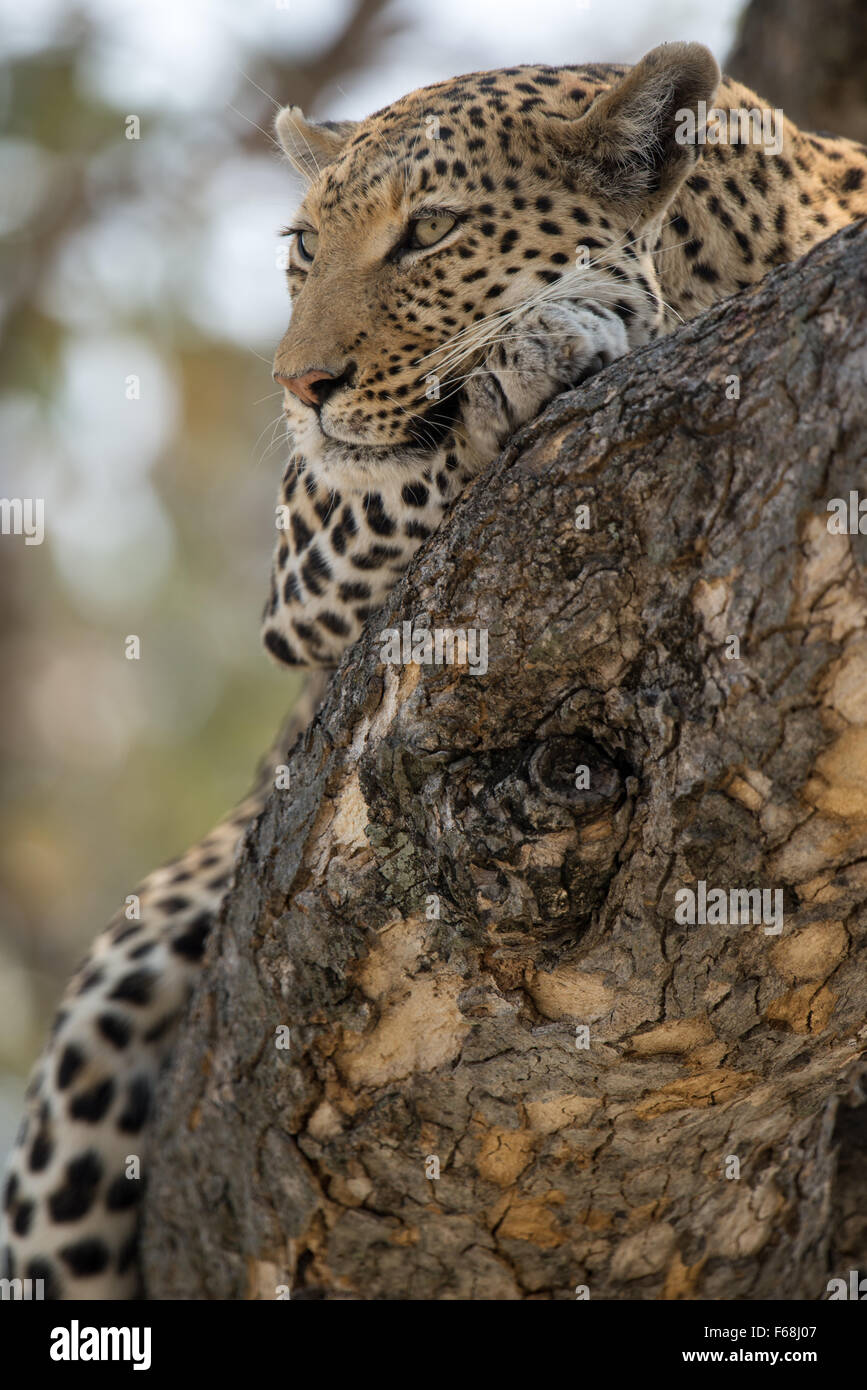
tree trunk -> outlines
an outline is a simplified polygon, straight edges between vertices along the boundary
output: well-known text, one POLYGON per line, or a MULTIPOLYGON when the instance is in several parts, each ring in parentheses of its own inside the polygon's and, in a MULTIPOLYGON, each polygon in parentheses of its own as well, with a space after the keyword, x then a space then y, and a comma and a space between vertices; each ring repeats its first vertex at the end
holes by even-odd
POLYGON ((867 228, 861 224, 553 403, 464 494, 332 681, 322 708, 290 756, 291 790, 276 790, 247 842, 175 1065, 163 1088, 144 1239, 149 1296, 178 1299, 292 1298, 445 1299, 595 1298, 824 1298, 828 1278, 865 1253, 865 1134, 857 1079, 867 1045, 867 536, 829 530, 828 501, 867 493, 867 228), (488 674, 450 665, 382 665, 379 632, 406 622, 488 631, 488 674), (729 921, 685 922, 684 889, 725 892, 729 921), (750 921, 730 891, 757 889, 784 914, 750 921))
POLYGON ((804 129, 826 131, 867 143, 867 17, 864 0, 751 0, 740 20, 735 44, 725 66, 727 73, 785 111, 786 116, 804 129))

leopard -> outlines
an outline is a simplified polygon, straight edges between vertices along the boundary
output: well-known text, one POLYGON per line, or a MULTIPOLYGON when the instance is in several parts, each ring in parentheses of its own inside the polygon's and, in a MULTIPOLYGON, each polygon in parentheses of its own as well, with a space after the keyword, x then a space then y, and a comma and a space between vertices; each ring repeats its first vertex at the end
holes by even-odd
MULTIPOLYGON (((274 512, 277 532, 262 623, 264 649, 281 668, 337 666, 467 486, 492 486, 487 471, 515 432, 535 419, 548 403, 630 353, 639 352, 727 297, 741 293, 867 212, 867 148, 843 137, 803 132, 780 112, 775 139, 722 138, 718 113, 768 112, 767 103, 721 71, 707 47, 686 42, 658 45, 635 64, 531 65, 471 73, 419 89, 359 121, 313 121, 291 104, 277 112, 274 140, 306 190, 286 234, 291 321, 274 354, 273 376, 282 395, 288 453, 274 512)), ((245 839, 271 792, 274 766, 288 754, 285 730, 271 747, 252 791, 201 843, 147 877, 98 938, 62 996, 49 1039, 34 1068, 4 1184, 2 1278, 38 1282, 45 1298, 98 1300, 144 1297, 139 1255, 140 1214, 147 1181, 148 1141, 161 1075, 171 1063, 245 839)))

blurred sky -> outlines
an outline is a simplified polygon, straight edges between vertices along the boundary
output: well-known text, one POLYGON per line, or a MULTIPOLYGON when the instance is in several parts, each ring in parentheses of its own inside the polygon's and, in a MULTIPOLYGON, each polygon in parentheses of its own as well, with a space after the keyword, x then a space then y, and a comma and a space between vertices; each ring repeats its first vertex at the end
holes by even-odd
MULTIPOLYGON (((686 0, 506 0, 400 0, 388 12, 405 22, 405 32, 383 47, 369 71, 352 79, 345 96, 328 91, 322 101, 333 116, 359 116, 415 87, 462 71, 531 62, 634 61, 656 43, 678 39, 705 41, 721 60, 731 45, 735 20, 742 6, 733 0, 701 8, 686 0)), ((245 49, 264 48, 291 53, 296 59, 316 52, 338 31, 351 7, 347 0, 321 0, 314 6, 291 0, 183 0, 81 0, 75 5, 56 0, 0 0, 3 46, 7 53, 39 50, 73 12, 89 16, 102 31, 99 48, 84 77, 120 109, 162 109, 169 106, 192 113, 222 107, 245 49)), ((291 93, 277 94, 278 101, 291 100, 291 93)))
MULTIPOLYGON (((0 324, 5 378, 0 385, 0 496, 45 498, 46 544, 25 549, 20 537, 0 537, 0 583, 7 610, 0 626, 0 655, 7 686, 0 731, 6 778, 0 806, 0 1070, 21 1073, 40 1044, 46 1013, 72 961, 142 874, 195 839, 236 800, 298 684, 268 663, 258 644, 259 613, 266 594, 282 449, 269 360, 289 316, 277 230, 288 221, 301 191, 268 139, 274 109, 298 93, 260 90, 255 74, 302 69, 342 31, 352 0, 78 0, 0 0, 0 237, 0 324), (123 659, 126 634, 142 635, 142 662, 123 659), (141 139, 124 138, 126 116, 140 117, 141 139)), ((368 62, 319 90, 309 115, 360 117, 415 87, 464 71, 528 62, 632 61, 661 40, 702 39, 722 61, 731 44, 739 0, 699 8, 690 0, 399 0, 383 12, 401 31, 378 42, 368 62)))

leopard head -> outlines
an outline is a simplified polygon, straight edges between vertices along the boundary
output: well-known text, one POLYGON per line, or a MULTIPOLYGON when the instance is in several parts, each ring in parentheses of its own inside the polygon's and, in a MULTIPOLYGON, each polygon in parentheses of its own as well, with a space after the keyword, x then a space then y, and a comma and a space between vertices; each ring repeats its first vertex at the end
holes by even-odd
POLYGON ((527 309, 544 300, 585 298, 613 306, 626 323, 631 347, 659 333, 665 316, 651 254, 665 212, 698 157, 694 144, 678 143, 678 113, 711 103, 720 77, 716 61, 701 44, 660 45, 633 67, 525 67, 471 74, 418 90, 360 122, 311 123, 296 106, 283 109, 276 119, 277 136, 291 163, 310 183, 289 232, 288 282, 293 305, 290 325, 275 354, 274 375, 285 387, 285 409, 298 449, 337 473, 348 467, 371 472, 422 456, 450 428, 459 409, 461 384, 491 342, 527 309))

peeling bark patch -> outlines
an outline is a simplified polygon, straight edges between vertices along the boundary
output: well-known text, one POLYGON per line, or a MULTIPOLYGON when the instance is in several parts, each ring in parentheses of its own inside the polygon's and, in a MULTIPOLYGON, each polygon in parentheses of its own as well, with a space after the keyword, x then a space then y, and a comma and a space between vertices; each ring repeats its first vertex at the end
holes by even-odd
POLYGON ((836 996, 828 987, 817 988, 813 983, 789 991, 772 1002, 766 1012, 767 1022, 777 1026, 787 1028, 796 1033, 820 1033, 827 1027, 833 1015, 836 996))
POLYGON ((362 989, 369 998, 376 1000, 405 991, 408 977, 415 974, 415 968, 424 947, 425 933, 425 922, 419 918, 408 918, 389 923, 381 932, 374 945, 359 967, 358 978, 362 989))
POLYGON ((689 1052, 693 1049, 712 1040, 714 1035, 708 1020, 703 1018, 691 1018, 671 1021, 633 1037, 630 1044, 630 1051, 640 1056, 651 1056, 660 1054, 689 1052))
POLYGON ((667 1265, 676 1244, 676 1235, 672 1226, 663 1222, 649 1225, 645 1230, 624 1240, 618 1245, 613 1254, 611 1272, 615 1280, 629 1282, 659 1273, 667 1265))
POLYGON ((711 1237, 710 1249, 713 1253, 729 1259, 754 1258, 772 1236, 774 1228, 774 1220, 784 1203, 784 1199, 771 1181, 761 1183, 755 1190, 748 1189, 735 1193, 736 1199, 711 1237))
POLYGON ((845 928, 841 922, 828 921, 818 923, 776 943, 771 951, 771 958, 776 969, 783 978, 792 981, 803 980, 824 981, 847 954, 849 939, 845 928))
POLYGON ((820 755, 816 761, 814 775, 806 785, 804 795, 818 810, 847 821, 867 821, 867 727, 852 727, 843 731, 830 749, 820 755))
POLYGON ((369 844, 365 832, 369 820, 368 809, 359 783, 357 771, 353 771, 337 801, 337 810, 329 831, 337 845, 352 850, 369 850, 369 844))
POLYGON ((750 1087, 755 1081, 754 1075, 735 1072, 729 1069, 720 1069, 673 1081, 642 1101, 636 1108, 636 1116, 646 1120, 676 1110, 702 1108, 719 1105, 734 1098, 738 1093, 750 1087))
MULTIPOLYGON (((534 1148, 534 1138, 532 1132, 489 1127, 478 1134, 478 1148, 476 1164, 479 1175, 485 1180, 501 1186, 512 1186, 531 1160, 534 1148)), ((476 1124, 480 1124, 480 1117, 477 1117, 476 1124)))
POLYGON ((566 1128, 579 1127, 589 1122, 602 1103, 599 1098, 581 1095, 565 1094, 530 1101, 525 1105, 531 1129, 542 1134, 550 1134, 566 1128))
POLYGON ((527 980, 527 990, 539 1010, 545 1017, 553 1019, 574 1019, 583 1024, 604 1017, 613 1009, 617 998, 616 991, 605 983, 602 973, 586 973, 569 966, 551 972, 533 972, 527 980))
POLYGON ((558 1222, 558 1210, 565 1205, 565 1194, 556 1190, 545 1193, 542 1197, 534 1199, 516 1199, 509 1207, 498 1228, 498 1237, 505 1241, 513 1240, 527 1242, 543 1250, 551 1250, 563 1245, 569 1237, 558 1222))
POLYGON ((452 1061, 458 1056, 470 1026, 463 1017, 456 1001, 465 984, 459 976, 442 976, 435 979, 416 980, 404 998, 386 1008, 370 1033, 357 1037, 345 1029, 336 1056, 338 1067, 352 1087, 379 1086, 412 1074, 429 1072, 452 1061))

